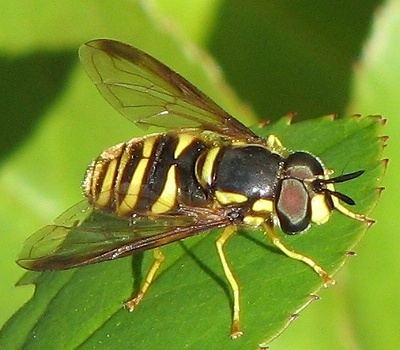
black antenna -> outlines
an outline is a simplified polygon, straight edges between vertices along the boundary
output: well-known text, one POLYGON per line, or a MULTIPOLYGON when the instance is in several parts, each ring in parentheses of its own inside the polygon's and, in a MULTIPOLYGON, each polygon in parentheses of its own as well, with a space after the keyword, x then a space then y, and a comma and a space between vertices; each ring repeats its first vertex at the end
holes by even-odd
POLYGON ((360 176, 364 173, 364 170, 360 170, 352 173, 340 175, 340 176, 328 179, 323 179, 322 178, 321 183, 327 184, 328 183, 338 183, 347 181, 351 180, 360 176))
POLYGON ((328 189, 326 189, 325 192, 329 193, 329 194, 334 196, 338 198, 340 200, 344 202, 349 205, 354 205, 356 204, 354 200, 348 196, 336 191, 332 191, 328 189))
MULTIPOLYGON (((318 181, 319 186, 320 185, 332 183, 339 183, 351 180, 360 176, 365 172, 361 170, 352 173, 340 175, 340 176, 328 179, 322 179, 318 181)), ((351 198, 345 194, 327 189, 323 189, 321 192, 329 193, 330 195, 335 196, 335 197, 349 205, 355 205, 355 201, 351 198)))

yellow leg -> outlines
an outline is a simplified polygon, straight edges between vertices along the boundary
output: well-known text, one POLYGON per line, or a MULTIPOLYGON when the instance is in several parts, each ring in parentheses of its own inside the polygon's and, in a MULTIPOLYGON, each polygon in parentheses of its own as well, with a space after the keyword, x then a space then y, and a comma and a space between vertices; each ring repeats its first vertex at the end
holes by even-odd
POLYGON ((268 147, 273 149, 281 147, 283 147, 282 143, 277 136, 273 135, 269 135, 267 138, 267 145, 268 147))
POLYGON ((125 303, 124 305, 131 313, 135 309, 140 302, 147 291, 149 287, 153 281, 158 270, 162 264, 165 260, 165 256, 158 247, 153 250, 154 259, 155 259, 149 271, 146 276, 145 280, 140 289, 137 295, 133 298, 125 303))
POLYGON ((231 287, 233 292, 233 318, 231 328, 231 338, 235 339, 239 337, 243 334, 240 330, 240 303, 239 286, 230 268, 225 255, 223 248, 226 242, 230 237, 236 230, 236 226, 227 226, 221 236, 220 236, 216 242, 216 245, 220 260, 223 266, 224 272, 231 287))
POLYGON ((264 223, 263 226, 266 233, 269 238, 274 245, 286 255, 291 258, 301 261, 308 265, 323 279, 325 288, 336 283, 333 278, 329 276, 327 272, 311 258, 300 253, 298 253, 286 247, 282 241, 275 234, 272 226, 268 223, 264 223))
POLYGON ((282 143, 277 136, 273 135, 269 135, 266 142, 266 146, 272 151, 274 151, 282 155, 286 155, 288 152, 286 148, 282 145, 282 143))
POLYGON ((343 214, 349 217, 359 221, 366 222, 368 226, 370 226, 376 222, 372 219, 362 214, 355 213, 351 211, 342 205, 337 198, 333 197, 334 208, 336 209, 343 214))

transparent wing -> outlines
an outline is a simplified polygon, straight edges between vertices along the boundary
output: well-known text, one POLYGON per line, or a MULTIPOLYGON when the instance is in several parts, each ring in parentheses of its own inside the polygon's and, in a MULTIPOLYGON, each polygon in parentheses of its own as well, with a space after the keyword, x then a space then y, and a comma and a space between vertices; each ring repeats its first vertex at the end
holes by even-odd
POLYGON ((216 216, 210 217, 209 213, 195 217, 185 216, 166 216, 153 219, 143 217, 133 218, 121 218, 95 210, 85 202, 81 202, 60 216, 53 225, 46 226, 35 233, 26 241, 17 263, 24 268, 31 270, 54 270, 65 269, 123 257, 133 253, 161 246, 214 228, 227 226, 230 222, 227 218, 216 216))
POLYGON ((184 78, 154 58, 142 51, 123 43, 110 40, 101 39, 88 42, 80 47, 79 55, 85 69, 105 99, 116 109, 131 121, 140 126, 152 125, 168 129, 174 129, 197 128, 217 132, 232 138, 245 139, 257 137, 253 132, 231 116, 184 78))

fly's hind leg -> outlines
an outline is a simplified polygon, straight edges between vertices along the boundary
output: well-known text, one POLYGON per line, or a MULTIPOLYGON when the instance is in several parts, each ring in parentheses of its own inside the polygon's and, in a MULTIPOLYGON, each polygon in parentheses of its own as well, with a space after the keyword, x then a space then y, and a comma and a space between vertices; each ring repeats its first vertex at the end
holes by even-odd
POLYGON ((274 245, 287 256, 293 259, 295 259, 303 262, 309 266, 323 279, 325 287, 335 284, 335 280, 331 277, 329 275, 320 265, 311 258, 307 256, 292 250, 290 248, 286 247, 279 237, 275 234, 272 223, 266 221, 263 225, 266 234, 274 245))
POLYGON ((235 339, 239 337, 243 334, 240 329, 240 299, 239 286, 230 268, 225 255, 223 248, 225 244, 232 234, 234 234, 236 230, 236 226, 227 226, 221 236, 217 239, 216 244, 217 249, 222 266, 224 270, 225 275, 230 285, 233 292, 233 316, 231 328, 231 338, 235 339))
POLYGON ((142 285, 137 295, 133 298, 125 303, 124 305, 128 310, 132 312, 137 306, 143 298, 149 287, 153 281, 157 272, 165 260, 165 256, 158 247, 153 250, 154 261, 148 272, 142 285))

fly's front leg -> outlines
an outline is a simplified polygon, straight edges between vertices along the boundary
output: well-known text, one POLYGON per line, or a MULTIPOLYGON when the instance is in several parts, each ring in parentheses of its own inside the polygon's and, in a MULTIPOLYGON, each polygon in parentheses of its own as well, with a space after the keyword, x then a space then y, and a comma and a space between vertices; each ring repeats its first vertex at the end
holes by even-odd
POLYGON ((220 260, 226 277, 230 285, 233 292, 233 316, 231 328, 231 338, 235 339, 243 335, 242 331, 240 329, 240 297, 239 286, 230 268, 225 255, 223 248, 226 242, 230 237, 236 230, 236 226, 227 226, 221 236, 220 236, 216 242, 216 245, 220 260))
POLYGON ((149 287, 153 281, 157 272, 165 260, 165 256, 158 247, 153 250, 154 261, 148 272, 142 285, 137 295, 133 298, 125 303, 124 306, 131 312, 134 310, 143 298, 149 287))
POLYGON ((329 275, 320 265, 311 258, 307 256, 292 250, 286 246, 281 240, 275 233, 272 224, 267 222, 263 224, 263 226, 266 234, 274 245, 286 255, 289 257, 303 262, 309 266, 323 279, 325 287, 335 284, 335 280, 331 277, 329 275))

